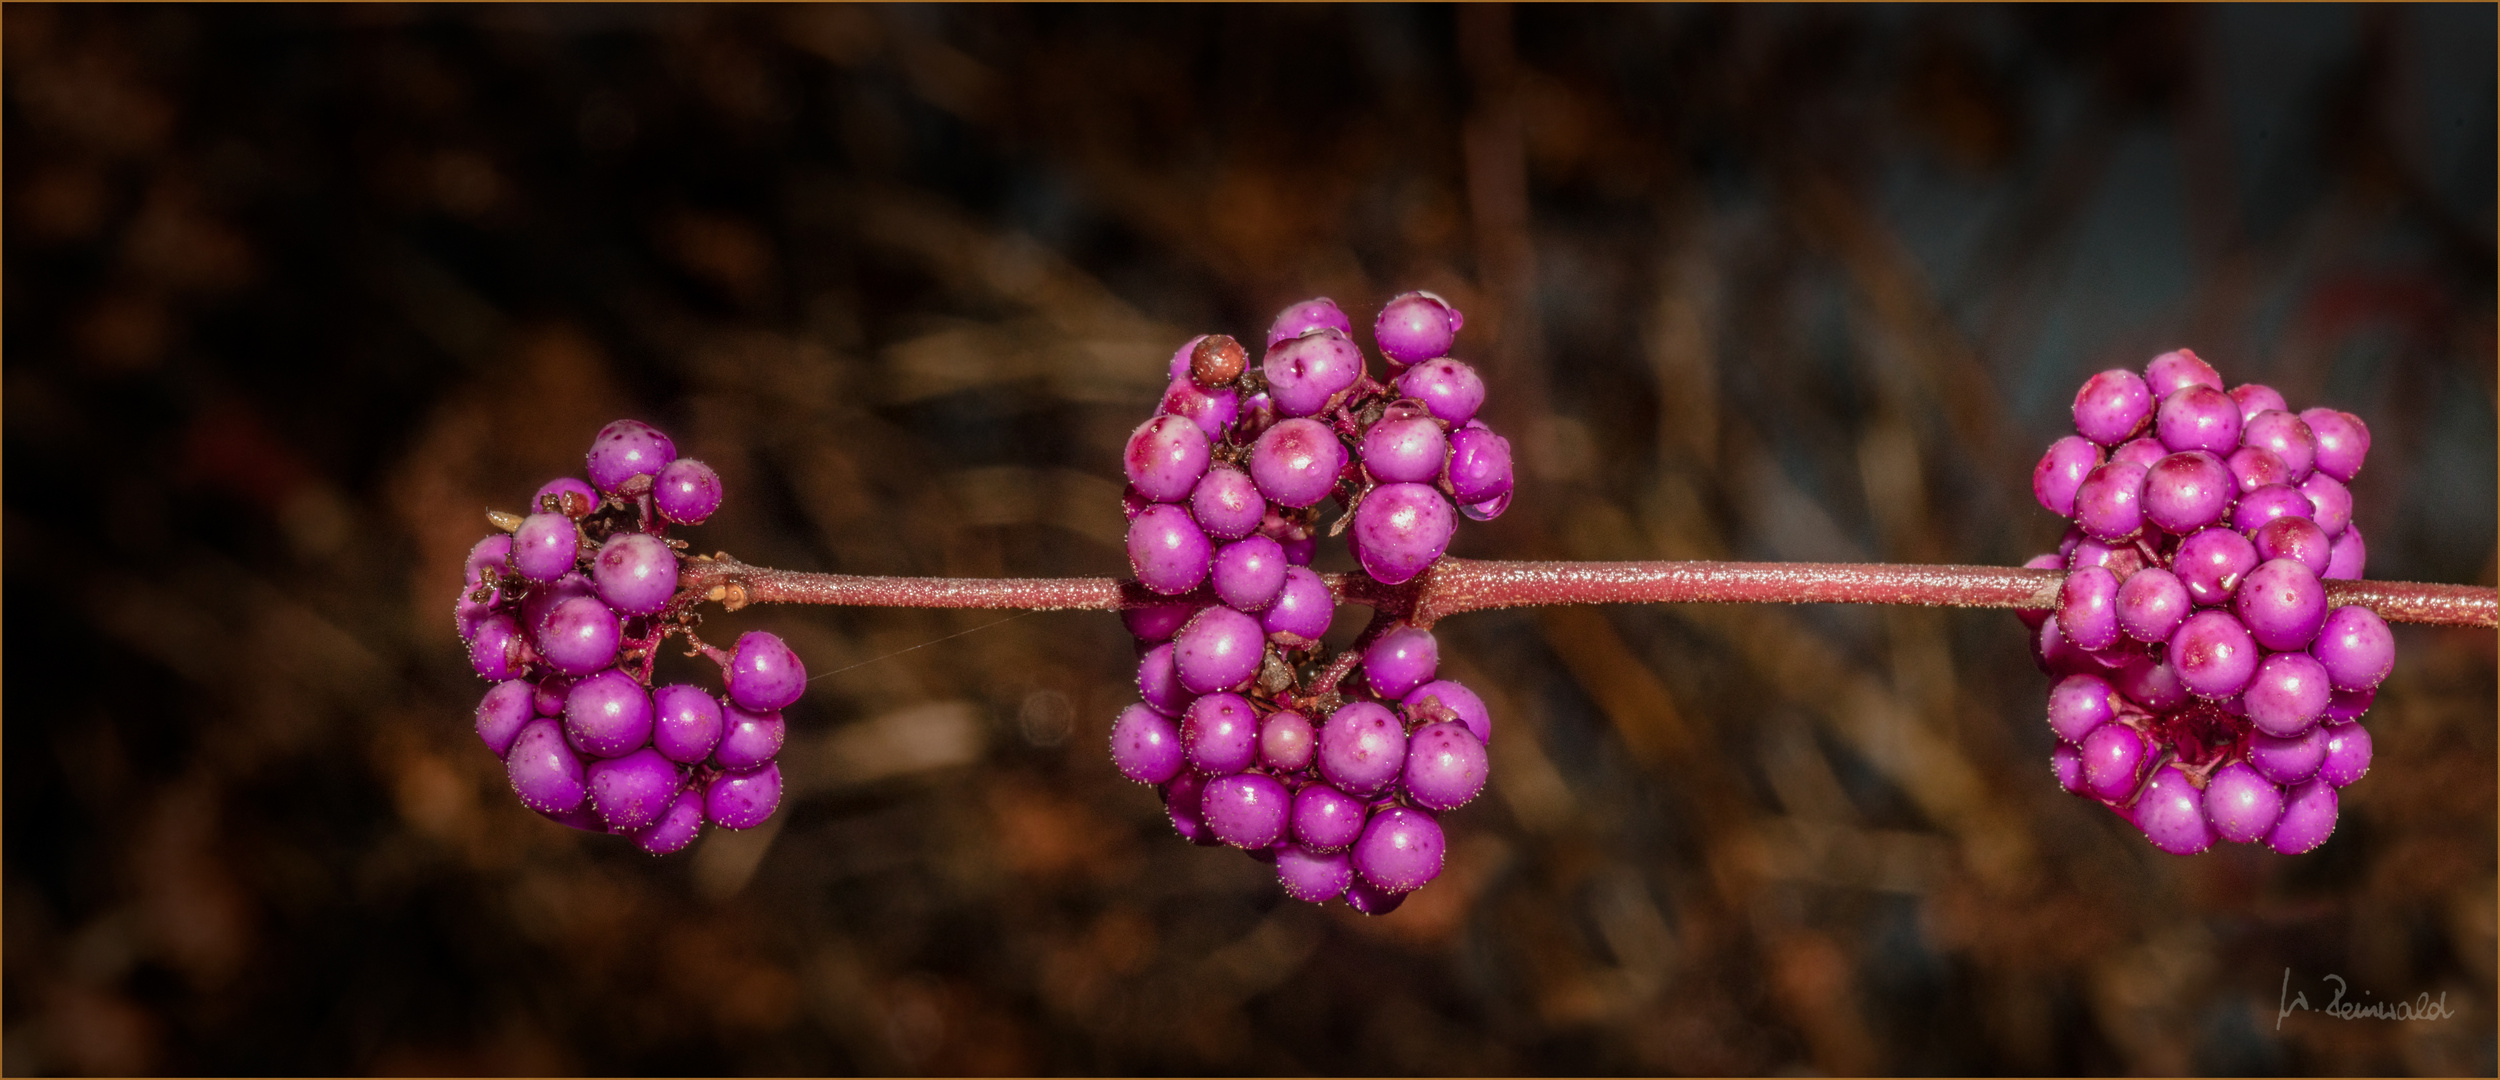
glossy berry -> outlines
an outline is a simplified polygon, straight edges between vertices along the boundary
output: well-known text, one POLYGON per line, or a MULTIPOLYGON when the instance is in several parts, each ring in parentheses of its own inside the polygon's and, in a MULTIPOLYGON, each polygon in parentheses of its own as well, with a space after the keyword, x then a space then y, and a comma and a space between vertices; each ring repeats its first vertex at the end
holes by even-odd
POLYGON ((1330 330, 1349 336, 1354 332, 1351 322, 1333 301, 1324 297, 1299 302, 1284 309, 1271 324, 1265 340, 1266 347, 1273 350, 1280 342, 1320 330, 1330 330))
POLYGON ((1321 775, 1343 792, 1365 798, 1384 792, 1403 770, 1408 738, 1394 714, 1376 703, 1358 701, 1341 706, 1321 728, 1318 741, 1318 762, 1321 775))
POLYGON ((1348 459, 1346 448, 1326 426, 1308 419, 1291 419, 1279 421, 1258 438, 1251 455, 1249 472, 1261 492, 1270 500, 1287 508, 1311 507, 1331 492, 1348 459))
POLYGON ((606 667, 614 661, 620 644, 620 623, 615 613, 596 597, 582 596, 565 600, 555 605, 538 631, 537 638, 540 653, 556 670, 568 675, 587 675, 606 667))
POLYGON ((2342 606, 2328 613, 2309 649, 2337 690, 2370 691, 2379 685, 2392 670, 2394 659, 2394 635, 2383 619, 2374 612, 2359 606, 2342 606))
POLYGON ((1270 640, 1289 647, 1302 647, 1318 642, 1332 622, 1334 601, 1325 583, 1316 573, 1303 566, 1288 566, 1277 600, 1260 613, 1261 626, 1270 640))
POLYGON ((585 460, 590 482, 602 492, 619 493, 636 477, 654 476, 677 457, 673 442, 664 434, 647 424, 632 420, 618 420, 607 425, 597 434, 585 460))
POLYGON ((1419 291, 1402 294, 1383 306, 1373 328, 1374 340, 1384 355, 1397 364, 1414 364, 1447 355, 1465 321, 1457 309, 1435 294, 1419 291))
POLYGON ((1298 772, 1311 766, 1315 758, 1317 731, 1313 724, 1299 712, 1281 710, 1267 716, 1259 726, 1257 762, 1262 767, 1284 773, 1298 772))
MULTIPOLYGON (((2075 427, 2082 437, 2103 447, 2116 447, 2142 432, 2152 416, 2153 399, 2143 378, 2126 369, 2111 369, 2092 376, 2078 391, 2072 410, 2075 427)), ((2070 511, 2058 511, 2062 516, 2070 511)))
POLYGON ((706 818, 714 824, 732 830, 750 829, 762 824, 778 808, 784 783, 778 765, 769 763, 751 770, 723 772, 712 779, 705 791, 704 809, 706 818))
POLYGON ((1401 781, 1402 787, 1418 806, 1437 811, 1448 811, 1467 804, 1482 790, 1490 768, 1485 748, 1462 723, 1447 721, 1423 726, 1409 736, 1407 758, 1401 781))
POLYGON ((1400 375, 1395 382, 1397 391, 1406 397, 1421 400, 1433 418, 1454 428, 1468 423, 1481 408, 1486 398, 1486 389, 1481 378, 1471 366, 1459 361, 1443 358, 1421 363, 1400 375))
POLYGON ((717 511, 723 500, 723 491, 718 474, 702 461, 681 457, 663 467, 657 475, 653 491, 653 506, 664 519, 674 524, 689 525, 701 524, 717 511))
POLYGON ((2211 846, 2217 834, 2206 815, 2201 794, 2175 762, 2161 767, 2146 785, 2135 806, 2135 821, 2155 847, 2172 854, 2185 855, 2201 853, 2211 846))
POLYGON ((1442 556, 1455 533, 1456 517, 1449 503, 1437 490, 1423 484, 1403 483, 1377 486, 1356 510, 1352 531, 1360 562, 1368 574, 1385 585, 1408 581, 1442 556))
POLYGON ((1266 509, 1264 498, 1248 474, 1228 464, 1216 464, 1209 467, 1190 494, 1189 505, 1192 516, 1208 537, 1219 540, 1236 540, 1249 535, 1258 528, 1266 509))
POLYGON ((1110 733, 1111 759, 1116 769, 1129 779, 1150 785, 1168 782, 1183 769, 1184 757, 1177 728, 1170 719, 1143 705, 1131 705, 1122 711, 1114 722, 1110 733))
POLYGON ((1199 694, 1242 687, 1259 673, 1265 645, 1265 633, 1255 618, 1229 607, 1210 607, 1200 612, 1174 639, 1174 662, 1180 683, 1191 692, 1199 694))
POLYGON ((1221 776, 1241 772, 1256 762, 1259 746, 1259 718, 1251 701, 1237 694, 1223 692, 1207 694, 1194 702, 1186 712, 1179 729, 1184 756, 1192 769, 1209 776, 1221 776))
POLYGON ((689 846, 700 833, 704 820, 704 791, 692 785, 679 789, 672 797, 668 806, 657 820, 642 830, 631 835, 637 845, 653 855, 672 854, 689 846))
POLYGON ((2073 674, 2060 679, 2051 689, 2047 709, 2048 720, 2052 729, 2063 742, 2079 745, 2096 729, 2116 717, 2119 701, 2118 694, 2104 677, 2090 674, 2073 674))
POLYGON ((1309 903, 1323 903, 1343 896, 1354 880, 1351 854, 1344 851, 1320 852, 1298 845, 1285 845, 1277 849, 1276 866, 1280 886, 1289 897, 1309 903))
POLYGON ((808 682, 803 663, 781 638, 768 632, 751 631, 741 635, 734 648, 726 675, 730 699, 740 707, 757 712, 771 712, 783 709, 796 702, 803 693, 808 682))
POLYGON ((619 533, 610 537, 592 563, 591 580, 598 597, 616 611, 625 614, 653 614, 663 610, 674 596, 678 582, 678 560, 664 541, 645 533, 619 533))
POLYGON ((2361 469, 2370 445, 2370 435, 2366 425, 2354 414, 2323 408, 2313 408, 2299 413, 2299 418, 2310 430, 2316 446, 2315 470, 2339 481, 2351 481, 2361 469))
POLYGON ((2271 832, 2281 815, 2283 807, 2283 791, 2246 763, 2233 762, 2218 770, 2208 781, 2202 797, 2202 809, 2216 834, 2222 839, 2238 843, 2254 843, 2262 840, 2271 832))
POLYGON ((657 822, 674 800, 681 782, 678 766, 648 747, 622 757, 592 762, 585 771, 590 805, 610 829, 624 834, 639 831, 657 822))
POLYGON ((1395 806, 1376 811, 1353 848, 1353 863, 1358 877, 1387 893, 1399 894, 1414 891, 1438 876, 1443 864, 1445 837, 1437 821, 1421 810, 1395 806))
POLYGON ((587 796, 584 766, 566 741, 560 728, 552 720, 541 718, 527 723, 515 738, 504 760, 514 793, 526 807, 544 813, 564 813, 579 807, 587 796))
POLYGON ((1175 505, 1159 504, 1148 508, 1131 521, 1126 544, 1131 566, 1139 581, 1152 591, 1166 595, 1187 593, 1205 581, 1212 560, 1212 545, 1185 509, 1175 505))
POLYGON ((475 712, 475 730, 481 740, 499 758, 504 757, 523 727, 536 717, 532 701, 533 691, 531 685, 518 679, 497 683, 485 694, 475 712))
POLYGON ((565 733, 574 747, 588 755, 603 758, 622 757, 649 743, 654 727, 654 708, 650 697, 632 676, 610 667, 578 682, 567 697, 565 708, 565 733))
POLYGON ((1292 796, 1281 782, 1263 773, 1247 772, 1219 777, 1209 782, 1202 795, 1201 816, 1217 840, 1231 846, 1248 849, 1265 849, 1285 840, 1292 796))
POLYGON ((2221 391, 2202 385, 2183 388, 2163 399, 2156 412, 2155 436, 2173 452, 2200 450, 2218 455, 2227 454, 2239 444, 2242 421, 2237 404, 2221 391))
POLYGON ((1130 485, 1144 497, 1158 503, 1177 502, 1188 497, 1209 466, 1212 450, 1207 436, 1194 421, 1174 416, 1156 416, 1143 423, 1132 433, 1123 455, 1123 466, 1130 485))
POLYGON ((1385 699, 1396 700, 1434 678, 1438 663, 1438 645, 1430 631, 1413 627, 1405 627, 1376 639, 1366 650, 1362 664, 1366 680, 1376 694, 1385 699))
POLYGON ((722 768, 733 770, 751 769, 772 761, 780 751, 786 739, 787 724, 778 711, 763 712, 751 711, 734 704, 724 711, 724 730, 713 757, 714 762, 722 768))
POLYGON ((2105 450, 2081 436, 2067 436, 2054 442, 2036 466, 2033 475, 2033 489, 2036 499, 2042 506, 2062 517, 2073 515, 2076 496, 2086 476, 2106 461, 2105 450))
POLYGON ((709 758, 720 741, 724 726, 724 715, 719 702, 710 694, 695 686, 679 684, 659 687, 652 694, 654 716, 653 747, 669 760, 686 764, 695 764, 709 758))
POLYGON ((1288 565, 1281 545, 1265 535, 1254 535, 1217 547, 1211 564, 1210 579, 1217 596, 1231 607, 1243 612, 1254 612, 1272 603, 1283 590, 1288 565))
POLYGON ((512 557, 513 567, 522 577, 532 581, 552 582, 572 572, 578 552, 579 533, 574 521, 560 514, 536 513, 526 517, 514 534, 512 557))
POLYGON ((1270 397, 1281 416, 1304 417, 1319 413, 1361 377, 1365 366, 1359 349, 1346 333, 1325 327, 1271 346, 1261 363, 1270 397))

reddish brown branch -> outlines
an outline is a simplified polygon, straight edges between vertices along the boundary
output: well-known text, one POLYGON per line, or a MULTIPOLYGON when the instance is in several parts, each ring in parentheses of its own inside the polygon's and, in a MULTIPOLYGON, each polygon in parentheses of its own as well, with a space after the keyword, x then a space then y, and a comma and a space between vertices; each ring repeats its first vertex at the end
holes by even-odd
MULTIPOLYGON (((1560 604, 1656 602, 1773 603, 1863 603, 2034 609, 2052 607, 2064 575, 2060 571, 1950 565, 1693 562, 1546 562, 1445 559, 1425 576, 1391 587, 1359 574, 1324 575, 1338 600, 1406 613, 1409 624, 1428 627, 1443 617, 1467 611, 1560 604)), ((751 566, 726 556, 687 561, 680 585, 693 598, 719 600, 734 608, 749 603, 1046 610, 1117 610, 1170 601, 1131 582, 1108 578, 951 579, 806 573, 751 566)), ((2485 628, 2500 626, 2500 591, 2487 587, 2398 582, 2338 580, 2325 583, 2329 604, 2363 604, 2390 621, 2485 628)))

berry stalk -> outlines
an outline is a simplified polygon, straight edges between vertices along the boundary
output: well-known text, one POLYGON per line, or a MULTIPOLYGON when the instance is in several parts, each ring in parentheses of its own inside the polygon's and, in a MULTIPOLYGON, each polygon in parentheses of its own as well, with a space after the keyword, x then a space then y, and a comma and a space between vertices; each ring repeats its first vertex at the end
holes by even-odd
MULTIPOLYGON (((1407 621, 1420 627, 1465 611, 1562 604, 1670 602, 1757 603, 1862 603, 2044 610, 2055 609, 2066 571, 1955 565, 1773 563, 1686 561, 1610 562, 1489 561, 1445 558, 1424 574, 1392 587, 1358 573, 1321 575, 1337 600, 1405 612, 1407 621)), ((1121 610, 1172 602, 1132 582, 1109 578, 953 579, 798 572, 754 566, 724 555, 686 560, 680 582, 682 592, 737 608, 749 603, 1044 610, 1121 610)), ((2329 604, 2365 606, 2391 622, 2500 628, 2500 590, 2475 586, 2366 580, 2324 582, 2329 604)))

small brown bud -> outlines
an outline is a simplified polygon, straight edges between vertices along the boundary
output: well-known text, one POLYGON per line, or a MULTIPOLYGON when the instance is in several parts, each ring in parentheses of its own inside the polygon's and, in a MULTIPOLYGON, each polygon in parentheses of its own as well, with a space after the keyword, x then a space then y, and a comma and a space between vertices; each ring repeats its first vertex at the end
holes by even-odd
POLYGON ((1200 387, 1211 389, 1231 383, 1240 376, 1247 363, 1246 353, 1238 341, 1228 335, 1216 334, 1203 337, 1192 349, 1190 363, 1190 376, 1200 387))
POLYGON ((501 531, 508 532, 513 532, 523 523, 524 517, 507 512, 494 510, 489 510, 486 515, 491 526, 501 531))

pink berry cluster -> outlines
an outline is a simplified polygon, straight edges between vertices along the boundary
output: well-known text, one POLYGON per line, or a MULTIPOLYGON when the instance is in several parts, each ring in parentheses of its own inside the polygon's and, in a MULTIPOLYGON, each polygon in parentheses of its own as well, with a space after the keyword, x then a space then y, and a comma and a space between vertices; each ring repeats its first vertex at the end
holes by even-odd
POLYGON ((625 835, 655 855, 683 850, 707 822, 737 830, 759 825, 778 807, 782 783, 776 762, 787 729, 780 710, 795 702, 807 684, 803 664, 781 639, 766 632, 745 633, 730 652, 696 646, 723 667, 725 698, 691 685, 651 686, 658 647, 671 633, 692 639, 691 599, 678 596, 680 541, 666 538, 669 526, 700 524, 720 506, 723 492, 716 471, 694 459, 678 457, 668 436, 639 421, 619 420, 600 430, 586 458, 588 480, 560 477, 537 490, 526 516, 495 515, 510 531, 490 536, 471 549, 455 614, 474 671, 492 684, 475 711, 476 734, 505 764, 515 794, 527 808, 574 828, 625 835))
POLYGON ((2220 839, 2299 854, 2326 841, 2338 818, 2338 791, 2367 772, 2372 742, 2359 721, 2394 662, 2394 639, 2382 618, 2362 606, 2328 607, 2321 579, 2362 577, 2366 552, 2348 487, 2369 450, 2369 429, 2352 414, 2317 407, 2295 414, 2274 389, 2251 383, 2228 390, 2213 368, 2184 348, 2154 358, 2142 374, 2115 368, 2089 378, 2073 401, 2076 434, 2053 443, 2034 472, 2039 503, 2074 522, 2056 554, 2040 556, 2027 565, 2068 570, 2056 610, 2026 612, 2038 663, 2054 677, 2046 713, 2058 740, 2052 769, 2066 791, 2103 802, 2166 853, 2198 854, 2220 839))
POLYGON ((1191 340, 1172 356, 1170 391, 1126 445, 1128 553, 1138 581, 1172 602, 1129 610, 1125 618, 1143 653, 1137 681, 1143 701, 1122 711, 1111 729, 1112 762, 1128 778, 1159 787, 1174 827, 1192 843, 1232 845, 1273 864, 1287 894, 1317 904, 1341 897, 1360 912, 1384 914, 1441 872, 1445 840, 1436 815, 1468 803, 1487 779, 1490 716, 1480 698, 1454 680, 1439 679, 1433 634, 1391 616, 1374 622, 1349 657, 1323 655, 1335 598, 1309 566, 1319 533, 1343 534, 1362 571, 1382 585, 1400 585, 1421 575, 1446 553, 1460 514, 1487 521, 1508 507, 1513 481, 1509 442, 1476 419, 1486 388, 1473 368, 1447 355, 1463 320, 1459 311, 1430 292, 1399 295, 1382 309, 1372 334, 1386 360, 1386 382, 1374 380, 1346 315, 1327 298, 1289 306, 1272 324, 1257 368, 1234 338, 1212 334, 1191 340), (1320 505, 1331 497, 1344 512, 1323 524, 1320 505))

